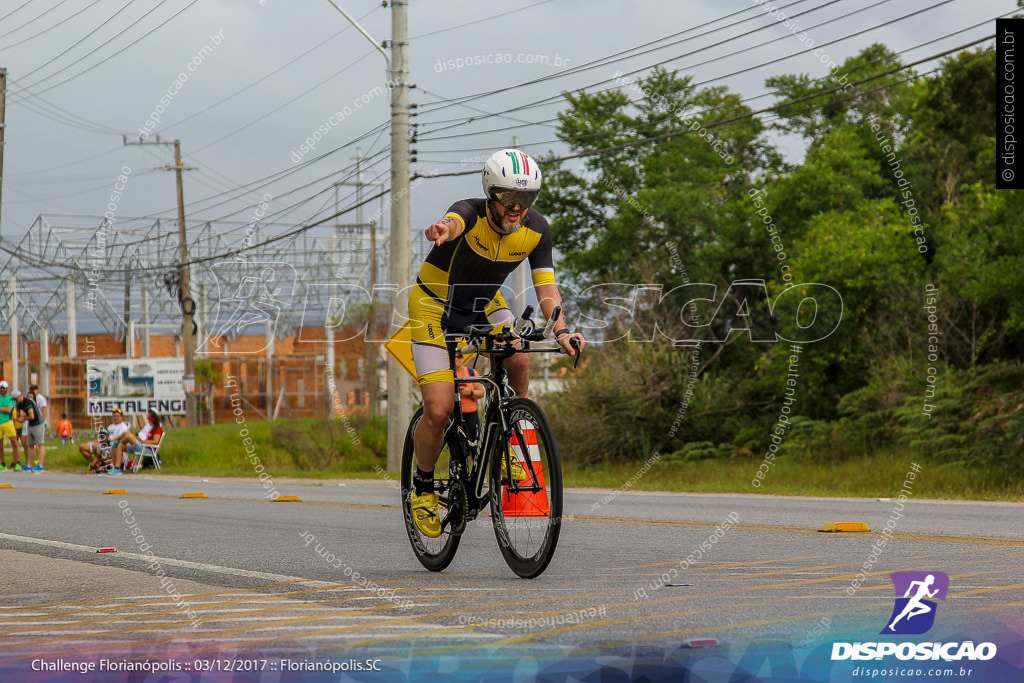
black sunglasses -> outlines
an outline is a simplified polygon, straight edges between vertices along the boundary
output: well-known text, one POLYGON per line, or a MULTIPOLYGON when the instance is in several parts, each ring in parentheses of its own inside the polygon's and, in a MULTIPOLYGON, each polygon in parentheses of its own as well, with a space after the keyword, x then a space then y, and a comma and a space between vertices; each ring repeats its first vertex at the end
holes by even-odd
POLYGON ((538 196, 539 191, 514 190, 496 190, 492 191, 492 198, 506 208, 512 208, 518 203, 523 211, 530 208, 538 196))

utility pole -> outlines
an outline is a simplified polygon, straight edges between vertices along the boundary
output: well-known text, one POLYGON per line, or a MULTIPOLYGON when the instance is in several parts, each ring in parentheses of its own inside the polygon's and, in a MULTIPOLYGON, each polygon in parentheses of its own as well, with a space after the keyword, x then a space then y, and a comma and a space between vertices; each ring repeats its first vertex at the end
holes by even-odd
POLYGON ((123 136, 123 145, 134 145, 153 144, 173 146, 175 161, 173 167, 165 167, 166 170, 174 170, 176 175, 177 210, 179 246, 179 276, 180 302, 182 314, 182 326, 181 330, 183 347, 184 363, 183 385, 185 390, 186 408, 186 426, 197 426, 197 399, 195 391, 195 370, 194 366, 195 342, 193 331, 195 304, 191 297, 189 260, 188 251, 183 192, 183 171, 193 169, 183 166, 180 148, 180 140, 176 139, 171 143, 161 142, 158 134, 152 142, 141 139, 137 142, 128 142, 127 137, 123 136))
MULTIPOLYGON (((391 0, 392 15, 391 64, 392 99, 391 126, 391 180, 392 196, 390 246, 391 309, 390 320, 394 323, 408 319, 408 294, 410 282, 410 146, 409 109, 407 0, 391 0)), ((400 470, 405 433, 412 416, 412 380, 393 358, 389 358, 388 385, 388 470, 395 472, 400 470)))
POLYGON ((370 295, 370 312, 364 344, 365 360, 369 382, 369 413, 371 418, 377 417, 378 413, 379 392, 378 351, 376 344, 375 325, 377 314, 376 289, 377 279, 376 230, 376 222, 372 219, 369 223, 370 243, 370 280, 371 284, 370 295))
POLYGON ((19 324, 17 312, 18 305, 17 288, 17 279, 15 275, 11 275, 9 285, 10 297, 8 303, 9 307, 8 318, 8 325, 10 346, 11 362, 11 374, 9 380, 11 388, 17 388, 19 385, 19 353, 20 349, 19 338, 19 324))
POLYGON ((181 159, 180 140, 174 139, 174 145, 177 201, 180 271, 180 298, 183 317, 182 330, 184 357, 184 368, 183 383, 185 388, 186 408, 186 426, 197 426, 197 400, 195 390, 195 370, 194 365, 195 339, 193 333, 194 300, 191 299, 190 284, 190 275, 183 191, 183 173, 185 169, 181 159), (190 307, 184 302, 193 301, 190 307))
MULTIPOLYGON (((408 292, 410 284, 410 165, 409 107, 408 52, 407 0, 387 0, 392 10, 391 57, 335 0, 327 0, 383 54, 387 63, 388 86, 391 90, 391 172, 390 283, 390 323, 408 319, 408 292)), ((388 358, 388 452, 387 463, 389 472, 400 470, 405 433, 412 414, 412 380, 393 358, 388 358)))
MULTIPOLYGON (((7 73, 6 68, 0 68, 0 215, 2 215, 2 199, 3 177, 3 165, 5 141, 5 117, 6 95, 7 73)), ((0 229, 0 234, 2 234, 2 229, 0 229)))

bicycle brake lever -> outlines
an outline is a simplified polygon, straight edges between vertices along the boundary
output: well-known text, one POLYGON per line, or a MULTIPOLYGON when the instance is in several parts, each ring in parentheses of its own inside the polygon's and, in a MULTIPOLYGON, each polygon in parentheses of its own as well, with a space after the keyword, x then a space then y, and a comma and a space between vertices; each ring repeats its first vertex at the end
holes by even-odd
POLYGON ((580 347, 580 343, 578 338, 572 337, 569 342, 571 347, 576 351, 576 355, 574 357, 574 362, 573 369, 575 370, 577 367, 582 354, 582 351, 580 347))

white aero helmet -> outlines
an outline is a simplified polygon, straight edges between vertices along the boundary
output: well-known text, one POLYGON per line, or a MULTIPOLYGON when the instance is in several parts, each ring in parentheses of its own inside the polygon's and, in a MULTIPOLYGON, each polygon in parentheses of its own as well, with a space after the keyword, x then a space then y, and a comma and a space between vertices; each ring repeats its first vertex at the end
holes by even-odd
POLYGON ((542 175, 539 167, 533 159, 523 152, 515 149, 506 149, 493 154, 485 163, 482 175, 482 185, 486 198, 500 203, 507 207, 511 207, 518 203, 524 212, 533 204, 542 186, 542 175))

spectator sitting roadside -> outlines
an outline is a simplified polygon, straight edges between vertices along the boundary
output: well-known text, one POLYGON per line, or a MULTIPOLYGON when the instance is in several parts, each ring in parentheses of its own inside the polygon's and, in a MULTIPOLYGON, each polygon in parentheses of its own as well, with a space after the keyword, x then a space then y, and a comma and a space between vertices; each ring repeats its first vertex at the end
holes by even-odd
POLYGON ((73 425, 67 418, 67 413, 61 413, 61 420, 57 425, 58 436, 61 438, 61 446, 64 446, 72 442, 73 438, 73 425))
POLYGON ((114 441, 112 438, 114 467, 108 473, 112 475, 118 475, 122 473, 121 467, 123 458, 125 452, 138 456, 143 452, 143 445, 155 445, 159 444, 163 431, 160 425, 160 420, 155 411, 149 410, 147 416, 147 423, 139 432, 137 436, 128 430, 114 441))
POLYGON ((90 472, 97 472, 102 458, 110 455, 111 441, 115 440, 128 431, 128 424, 124 421, 122 412, 119 408, 112 411, 111 423, 108 427, 97 430, 98 440, 80 444, 79 449, 80 454, 89 462, 90 472))

